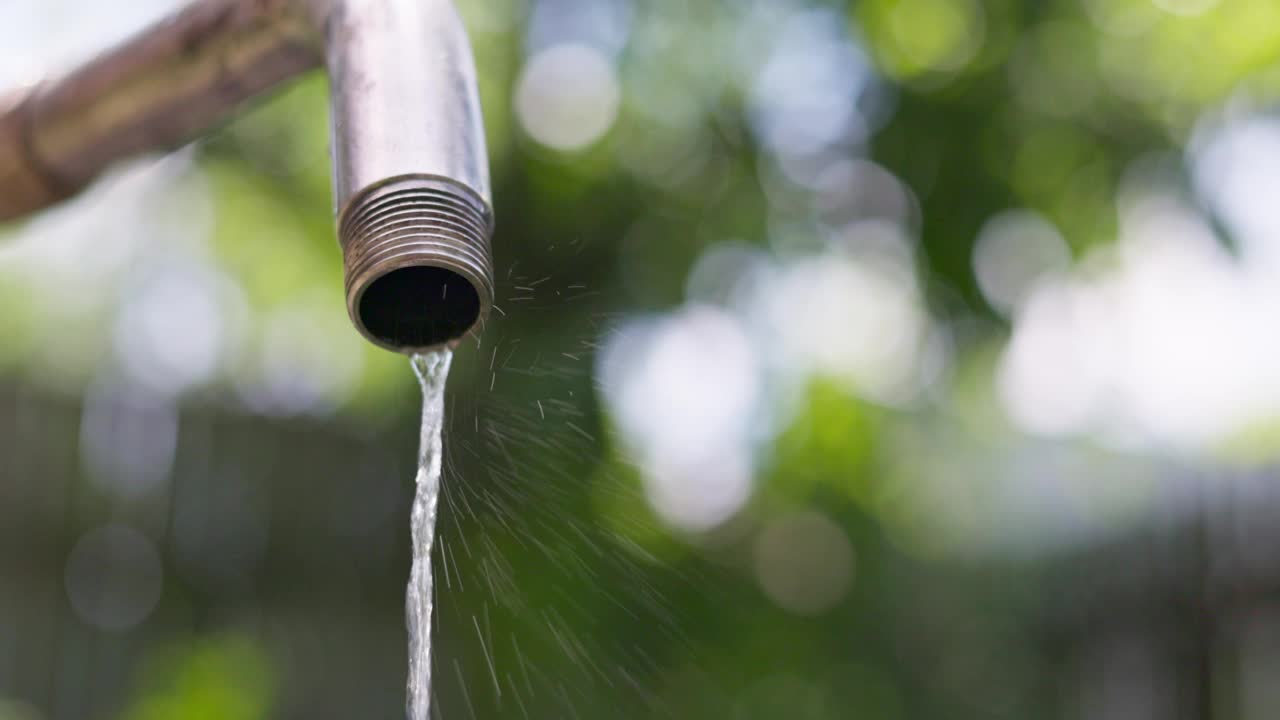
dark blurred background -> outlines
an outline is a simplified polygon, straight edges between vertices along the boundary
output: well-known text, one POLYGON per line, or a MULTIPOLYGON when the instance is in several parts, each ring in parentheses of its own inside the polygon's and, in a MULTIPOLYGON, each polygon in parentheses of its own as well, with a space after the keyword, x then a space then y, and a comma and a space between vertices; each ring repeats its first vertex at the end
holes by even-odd
MULTIPOLYGON (((1265 720, 1280 714, 1280 515, 1280 332, 1280 3, 1246 0, 459 0, 478 56, 496 189, 499 300, 481 341, 459 350, 450 384, 445 491, 437 556, 436 714, 443 718, 559 718, 1265 720)), ((408 521, 420 397, 406 359, 366 346, 346 321, 330 197, 325 79, 307 77, 191 149, 127 166, 71 204, 0 233, 0 720, 403 717, 408 521)), ((84 58, 180 5, 179 0, 0 0, 0 86, 19 84, 84 58)))

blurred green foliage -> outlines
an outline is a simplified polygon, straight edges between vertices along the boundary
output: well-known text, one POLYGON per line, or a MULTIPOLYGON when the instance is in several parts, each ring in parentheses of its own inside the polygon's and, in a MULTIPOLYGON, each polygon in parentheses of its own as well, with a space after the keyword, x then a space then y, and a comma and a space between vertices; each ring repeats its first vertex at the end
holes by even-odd
POLYGON ((220 637, 199 638, 188 645, 174 647, 155 654, 141 671, 142 684, 131 707, 121 714, 120 720, 169 720, 180 717, 192 720, 262 720, 273 717, 272 706, 274 683, 271 663, 252 639, 232 636, 220 637))
MULTIPOLYGON (((627 40, 615 54, 620 109, 607 134, 575 152, 554 151, 532 136, 515 100, 541 2, 464 0, 480 70, 495 189, 498 308, 479 342, 461 347, 451 381, 450 460, 442 524, 438 693, 445 717, 878 718, 1029 718, 1050 716, 1062 660, 1038 647, 1044 587, 1018 560, 994 568, 974 558, 974 546, 998 534, 985 511, 999 474, 1026 455, 1027 475, 1050 472, 1054 455, 1020 443, 997 407, 991 381, 1007 322, 987 306, 973 273, 973 243, 985 221, 1009 207, 1034 209, 1057 225, 1077 259, 1117 239, 1117 192, 1136 158, 1180 154, 1203 117, 1228 102, 1273 103, 1280 94, 1280 6, 1270 0, 861 0, 659 0, 604 3, 624 16, 627 40), (828 156, 872 160, 902 182, 909 198, 897 224, 908 238, 929 309, 949 341, 947 379, 936 396, 902 408, 877 404, 820 374, 807 378, 797 404, 761 451, 749 509, 707 533, 683 532, 662 524, 616 425, 596 399, 599 344, 626 318, 674 310, 689 300, 689 273, 710 246, 733 241, 783 260, 834 246, 847 206, 832 206, 791 175, 828 156), (867 123, 807 153, 787 153, 765 141, 756 84, 789 22, 807 13, 827 23, 867 63, 857 106, 867 123), (816 507, 846 535, 856 559, 847 598, 815 617, 789 612, 760 588, 754 563, 760 533, 816 507)), ((388 456, 409 457, 418 399, 405 359, 365 345, 347 325, 330 195, 325 80, 306 77, 201 145, 198 157, 217 207, 207 253, 243 294, 249 332, 213 392, 264 373, 262 356, 284 318, 318 336, 308 351, 355 357, 356 381, 335 390, 336 424, 377 441, 388 456)), ((264 650, 235 636, 200 640, 156 655, 122 720, 271 718, 279 678, 264 650)), ((0 369, 40 376, 37 330, 55 320, 78 329, 65 348, 109 346, 101 322, 44 308, 24 278, 6 276, 0 286, 0 369)), ((1058 498, 1062 511, 1121 516, 1140 504, 1149 478, 1126 465, 1093 466, 1094 455, 1068 469, 1088 481, 1078 496, 1058 498)), ((1274 453, 1275 432, 1240 438, 1245 452, 1274 453)), ((397 622, 399 585, 378 595, 377 611, 397 622)), ((0 720, 27 720, 19 711, 0 706, 0 720)))

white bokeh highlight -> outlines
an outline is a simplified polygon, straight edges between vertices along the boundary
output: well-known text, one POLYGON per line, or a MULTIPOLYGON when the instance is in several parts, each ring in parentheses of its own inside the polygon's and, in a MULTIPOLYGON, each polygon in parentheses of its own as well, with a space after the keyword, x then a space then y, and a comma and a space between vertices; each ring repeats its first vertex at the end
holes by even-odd
POLYGON ((1240 242, 1241 254, 1233 255, 1223 245, 1200 210, 1174 191, 1163 189, 1149 177, 1132 177, 1120 196, 1120 241, 1115 249, 1087 260, 1073 275, 1038 282, 1018 312, 1014 332, 1000 365, 997 382, 1003 403, 1017 426, 1040 435, 1087 434, 1129 445, 1192 453, 1211 452, 1254 428, 1280 418, 1280 335, 1271 331, 1280 308, 1280 211, 1262 187, 1280 187, 1280 133, 1270 121, 1251 120, 1206 133, 1193 157, 1193 169, 1200 191, 1240 242))
POLYGON ((765 339, 772 364, 783 374, 805 378, 816 375, 839 381, 852 392, 879 404, 899 405, 911 402, 921 390, 923 349, 931 325, 918 290, 910 250, 896 225, 871 220, 849 228, 844 237, 845 247, 796 259, 780 265, 771 282, 760 295, 753 314, 758 337, 765 339))
POLYGON ((1193 144, 1191 170, 1197 191, 1224 222, 1232 237, 1239 245, 1248 265, 1259 270, 1280 275, 1280 208, 1276 204, 1275 191, 1280 181, 1280 119, 1269 115, 1246 115, 1219 125, 1202 128, 1193 144))
POLYGON ((773 29, 774 43, 756 77, 750 95, 751 123, 764 144, 774 151, 786 154, 812 154, 839 142, 861 142, 869 136, 874 119, 861 114, 859 100, 871 89, 875 79, 870 62, 862 51, 850 41, 844 29, 846 23, 831 10, 814 10, 795 14, 773 29))
POLYGON ((1022 305, 1031 291, 1041 279, 1065 272, 1071 266, 1071 253, 1058 229, 1039 214, 1025 210, 1014 210, 999 214, 986 222, 980 232, 974 247, 972 260, 974 273, 983 294, 992 307, 1008 315, 1022 305))
POLYGON ((157 393, 174 395, 211 382, 218 372, 231 331, 227 308, 235 303, 236 289, 234 283, 217 272, 198 263, 177 261, 158 264, 137 283, 120 308, 115 331, 115 348, 118 358, 132 381, 157 393))
POLYGON ((612 127, 617 117, 621 95, 618 77, 611 59, 595 47, 578 44, 560 44, 541 50, 531 57, 524 69, 517 84, 515 103, 517 115, 524 130, 535 140, 552 149, 568 152, 581 150, 599 141, 612 127))
POLYGON ((732 315, 716 307, 692 304, 665 318, 634 321, 613 335, 603 353, 601 379, 605 397, 631 454, 643 473, 646 495, 656 512, 672 526, 685 531, 706 531, 720 524, 742 508, 752 492, 753 477, 751 429, 761 394, 760 367, 744 325, 732 315))
POLYGON ((912 404, 938 373, 937 334, 919 291, 912 246, 895 223, 873 219, 847 226, 825 251, 783 259, 760 248, 730 241, 709 247, 691 269, 686 286, 689 303, 666 315, 631 319, 605 338, 597 379, 626 452, 641 470, 647 497, 657 514, 676 529, 695 532, 713 529, 741 511, 753 493, 756 458, 790 422, 815 376, 834 381, 852 396, 894 407, 912 404))

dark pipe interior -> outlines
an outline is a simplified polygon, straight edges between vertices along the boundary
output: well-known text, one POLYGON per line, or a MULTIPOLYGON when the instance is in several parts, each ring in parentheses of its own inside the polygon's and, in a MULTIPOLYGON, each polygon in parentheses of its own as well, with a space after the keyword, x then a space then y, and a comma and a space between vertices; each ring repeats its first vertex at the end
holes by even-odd
POLYGON ((390 346, 405 348, 423 348, 451 341, 464 335, 478 319, 481 307, 479 296, 472 284, 462 276, 445 268, 425 266, 415 266, 395 270, 376 279, 362 294, 358 311, 362 324, 371 335, 390 346))

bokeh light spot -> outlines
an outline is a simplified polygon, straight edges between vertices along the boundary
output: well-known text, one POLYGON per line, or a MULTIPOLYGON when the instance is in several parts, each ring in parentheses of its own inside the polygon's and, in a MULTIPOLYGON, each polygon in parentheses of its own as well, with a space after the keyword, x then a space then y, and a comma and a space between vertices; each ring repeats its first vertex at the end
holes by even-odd
POLYGON ((126 631, 143 622, 153 611, 160 599, 163 582, 163 573, 159 556, 152 542, 136 530, 122 525, 109 525, 94 530, 82 537, 71 552, 66 565, 65 578, 67 595, 78 617, 95 628, 108 631, 126 631))
POLYGON ((134 386, 103 381, 90 388, 83 405, 80 432, 80 450, 83 463, 89 475, 100 485, 126 497, 140 497, 163 488, 173 468, 178 439, 179 417, 177 409, 169 399, 153 395, 134 386))
POLYGON ((771 149, 784 154, 812 154, 840 141, 854 143, 866 140, 873 119, 861 116, 859 102, 871 88, 874 80, 869 63, 864 54, 844 36, 842 23, 829 11, 813 11, 795 15, 779 31, 776 43, 756 78, 751 97, 751 115, 754 126, 763 143, 771 149))
POLYGON ((848 229, 841 238, 845 249, 796 260, 781 271, 763 296, 758 320, 782 366, 800 374, 814 373, 839 380, 864 397, 890 405, 909 401, 917 391, 920 349, 930 322, 918 295, 910 251, 902 245, 897 227, 881 221, 866 221, 848 229))
POLYGON ((853 582, 855 557, 853 547, 841 527, 823 514, 807 511, 786 516, 767 525, 760 533, 755 548, 755 566, 757 579, 765 593, 780 607, 799 615, 817 615, 833 609, 845 598, 853 582))
POLYGON ((1007 314, 1019 307, 1040 278, 1067 270, 1071 262, 1070 251, 1058 230, 1040 215, 1029 211, 1009 211, 993 217, 983 227, 974 248, 973 259, 974 272, 983 293, 992 307, 1007 314))
POLYGON ((631 325, 614 334, 604 351, 601 378, 605 394, 631 453, 644 474, 646 496, 661 517, 675 527, 688 531, 705 531, 721 524, 740 509, 752 493, 753 466, 750 430, 757 419, 761 380, 758 359, 742 325, 735 317, 715 307, 694 305, 661 320, 631 325))
POLYGON ((562 44, 540 51, 529 60, 519 80, 516 99, 516 111, 526 132, 541 144, 560 151, 576 151, 592 145, 603 137, 613 125, 617 115, 620 99, 619 83, 612 61, 596 49, 582 45, 562 44))
POLYGON ((985 16, 982 5, 972 0, 877 0, 866 5, 865 22, 885 69, 894 76, 907 79, 927 74, 952 73, 963 69, 982 47, 986 29, 985 16))

